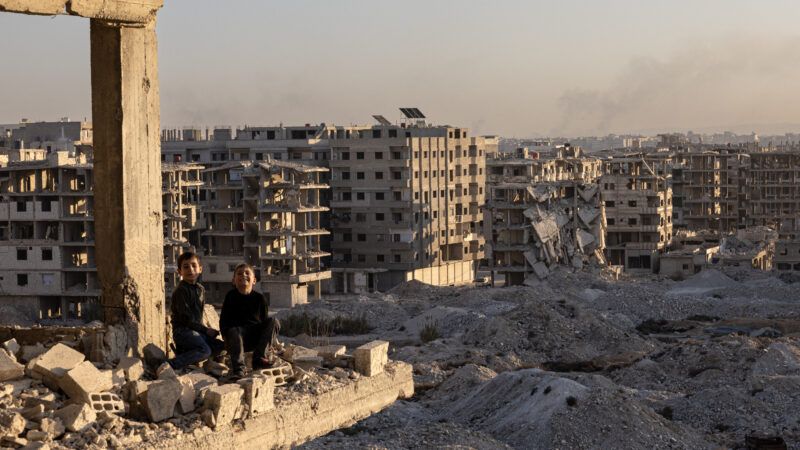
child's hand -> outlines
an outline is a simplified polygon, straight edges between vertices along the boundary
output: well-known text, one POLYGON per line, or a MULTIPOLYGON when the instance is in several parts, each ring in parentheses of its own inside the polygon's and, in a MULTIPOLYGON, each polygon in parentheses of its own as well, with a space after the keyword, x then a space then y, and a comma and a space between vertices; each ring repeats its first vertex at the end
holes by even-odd
POLYGON ((206 333, 208 336, 213 338, 218 336, 219 335, 219 331, 214 329, 208 328, 206 332, 206 333))

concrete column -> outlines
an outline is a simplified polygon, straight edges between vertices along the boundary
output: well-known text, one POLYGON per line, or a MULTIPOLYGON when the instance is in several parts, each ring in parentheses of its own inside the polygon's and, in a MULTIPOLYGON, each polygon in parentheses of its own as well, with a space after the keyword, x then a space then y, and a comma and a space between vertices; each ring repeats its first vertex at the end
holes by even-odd
POLYGON ((104 319, 107 325, 123 324, 128 334, 129 346, 137 353, 149 342, 165 349, 164 274, 161 200, 160 147, 160 110, 157 65, 157 43, 154 20, 147 24, 125 25, 92 19, 90 24, 92 101, 94 141, 96 256, 104 319))

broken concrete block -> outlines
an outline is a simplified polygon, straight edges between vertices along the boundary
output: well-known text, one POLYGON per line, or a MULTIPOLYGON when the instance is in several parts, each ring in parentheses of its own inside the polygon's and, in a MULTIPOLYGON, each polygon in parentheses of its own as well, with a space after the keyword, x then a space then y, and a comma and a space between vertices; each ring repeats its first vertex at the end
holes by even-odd
POLYGON ((6 341, 2 343, 3 348, 11 354, 16 359, 19 353, 21 348, 19 344, 17 343, 16 339, 12 338, 12 339, 6 341))
POLYGON ((332 361, 345 354, 346 350, 346 347, 342 345, 327 345, 329 346, 316 347, 312 350, 316 351, 320 357, 327 361, 332 361))
POLYGON ((26 408, 21 411, 21 415, 27 420, 36 421, 40 420, 43 416, 45 410, 45 406, 43 404, 39 404, 28 408, 26 408))
POLYGON ((20 438, 15 436, 6 435, 0 439, 0 443, 3 447, 22 448, 28 446, 28 440, 24 438, 20 438))
POLYGON ((48 434, 50 440, 58 439, 62 435, 63 435, 66 429, 61 420, 57 418, 43 418, 39 425, 39 429, 44 432, 48 434))
POLYGON ((58 410, 54 414, 55 417, 61 420, 67 430, 74 432, 82 431, 90 426, 96 419, 96 413, 87 403, 70 405, 58 410))
POLYGON ((295 357, 292 363, 294 365, 305 371, 307 371, 316 368, 322 368, 323 358, 319 356, 303 356, 301 357, 295 357))
POLYGON ((294 372, 291 365, 287 364, 271 368, 263 369, 256 371, 257 374, 273 378, 275 386, 281 386, 285 385, 288 381, 294 374, 294 372))
POLYGON ((170 364, 165 362, 157 368, 156 373, 157 379, 163 380, 164 379, 169 379, 176 380, 177 376, 174 370, 170 364))
POLYGON ((318 356, 317 351, 304 347, 296 345, 286 347, 286 349, 282 357, 286 360, 292 362, 297 358, 306 357, 314 357, 318 356))
POLYGON ((117 365, 117 369, 123 370, 125 378, 129 381, 134 381, 140 379, 144 373, 144 367, 142 362, 139 358, 131 357, 122 357, 117 365))
POLYGON ((54 346, 44 354, 40 356, 32 370, 42 375, 46 378, 51 378, 57 380, 86 359, 83 354, 63 344, 59 343, 54 346))
POLYGON ((194 389, 198 392, 202 390, 218 384, 216 379, 203 373, 199 372, 193 372, 179 377, 179 380, 189 380, 193 385, 194 389))
POLYGON ((72 399, 88 402, 90 393, 106 391, 112 388, 113 384, 111 378, 103 375, 90 361, 84 361, 66 373, 59 381, 60 388, 72 399))
POLYGON ((94 410, 98 413, 102 412, 109 413, 120 414, 125 414, 125 406, 123 400, 118 395, 107 392, 97 392, 89 394, 89 403, 93 410, 94 410))
POLYGON ((146 411, 149 418, 154 422, 159 422, 170 418, 174 416, 175 407, 181 396, 182 386, 177 380, 168 379, 166 380, 159 380, 148 384, 147 389, 144 393, 140 394, 139 398, 146 411))
POLYGON ((44 441, 48 440, 48 434, 42 431, 38 430, 29 430, 26 434, 26 438, 30 441, 44 441))
POLYGON ((124 370, 120 369, 111 369, 103 372, 109 372, 112 383, 115 386, 121 386, 125 384, 127 380, 125 374, 124 370))
POLYGON ((388 361, 388 353, 389 343, 385 341, 376 340, 356 348, 353 354, 355 361, 355 370, 365 376, 373 376, 382 373, 385 365, 388 361))
POLYGON ((5 411, 0 411, 0 427, 6 429, 8 434, 16 436, 23 432, 25 430, 26 420, 20 413, 5 411))
POLYGON ((148 344, 142 348, 144 358, 144 362, 150 367, 156 367, 166 360, 166 355, 164 351, 160 348, 154 344, 148 344))
POLYGON ((17 379, 24 376, 24 366, 18 363, 14 358, 4 351, 0 351, 0 382, 17 379))
POLYGON ((215 424, 217 425, 230 423, 235 419, 237 411, 241 405, 244 392, 242 388, 238 385, 232 384, 226 384, 228 385, 216 386, 208 389, 204 398, 204 406, 213 411, 215 424))
POLYGON ((207 304, 204 305, 203 320, 203 325, 212 329, 219 330, 219 322, 220 318, 213 305, 207 304))
POLYGON ((240 380, 237 382, 244 390, 244 398, 247 405, 250 417, 253 417, 263 412, 270 410, 274 408, 274 391, 275 387, 274 378, 258 375, 240 380))
POLYGON ((196 391, 193 382, 187 378, 182 377, 178 380, 181 386, 181 392, 178 404, 180 414, 186 414, 195 410, 196 391))
POLYGON ((26 345, 22 346, 19 358, 21 361, 26 363, 41 355, 45 353, 47 349, 40 343, 35 344, 37 345, 26 345))

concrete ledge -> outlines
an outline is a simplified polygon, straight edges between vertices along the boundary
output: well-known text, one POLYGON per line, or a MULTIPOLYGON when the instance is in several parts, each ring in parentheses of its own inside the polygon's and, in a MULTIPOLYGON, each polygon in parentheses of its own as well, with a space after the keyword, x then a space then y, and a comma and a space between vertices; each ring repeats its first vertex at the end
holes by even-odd
POLYGON ((290 448, 335 430, 349 426, 387 407, 398 399, 412 397, 414 390, 411 365, 402 362, 390 361, 382 374, 371 377, 363 377, 346 385, 318 395, 304 395, 276 404, 275 409, 239 424, 222 426, 201 436, 186 433, 180 441, 163 441, 147 448, 158 449, 184 449, 188 450, 209 449, 253 449, 290 448))
POLYGON ((163 5, 163 0, 31 0, 0 0, 0 11, 13 12, 25 14, 50 15, 69 14, 94 19, 103 19, 117 22, 140 23, 148 23, 154 18, 157 12, 163 5))

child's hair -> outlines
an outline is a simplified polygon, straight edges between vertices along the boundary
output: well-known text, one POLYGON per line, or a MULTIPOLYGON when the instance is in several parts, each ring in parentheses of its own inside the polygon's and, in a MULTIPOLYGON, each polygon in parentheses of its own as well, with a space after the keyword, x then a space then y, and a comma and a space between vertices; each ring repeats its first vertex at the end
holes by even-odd
POLYGON ((192 259, 196 259, 199 265, 200 263, 201 265, 201 260, 199 255, 193 252, 189 251, 183 253, 179 256, 177 260, 177 266, 179 271, 184 261, 188 261, 192 259))
POLYGON ((237 265, 234 270, 234 276, 241 268, 249 269, 254 276, 255 274, 255 270, 254 268, 251 264, 244 262, 237 265))

